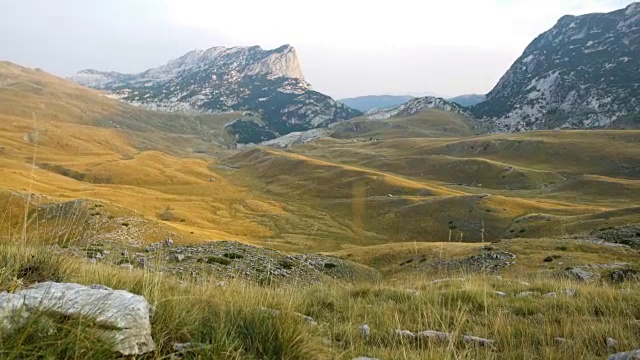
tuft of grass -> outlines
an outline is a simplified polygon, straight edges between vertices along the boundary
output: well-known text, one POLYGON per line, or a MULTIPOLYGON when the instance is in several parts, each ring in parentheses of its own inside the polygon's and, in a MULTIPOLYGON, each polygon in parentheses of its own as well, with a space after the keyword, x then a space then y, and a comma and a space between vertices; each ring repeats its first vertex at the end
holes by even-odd
POLYGON ((18 290, 23 287, 39 282, 48 281, 64 281, 69 278, 76 268, 74 264, 66 259, 52 255, 45 248, 29 246, 24 244, 14 244, 0 243, 0 291, 7 291, 12 292, 18 290))

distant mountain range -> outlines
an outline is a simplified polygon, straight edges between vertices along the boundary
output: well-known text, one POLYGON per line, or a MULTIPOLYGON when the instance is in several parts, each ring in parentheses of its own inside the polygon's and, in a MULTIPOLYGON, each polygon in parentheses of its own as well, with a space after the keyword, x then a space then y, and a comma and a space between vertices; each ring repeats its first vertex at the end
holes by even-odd
POLYGON ((471 94, 467 95, 462 95, 452 98, 448 99, 448 100, 457 104, 465 107, 469 107, 480 103, 486 100, 486 95, 478 94, 471 94))
POLYGON ((483 122, 485 127, 494 131, 508 132, 558 128, 575 129, 601 128, 623 124, 640 124, 640 3, 634 3, 623 9, 612 12, 562 17, 553 28, 537 37, 527 48, 487 96, 487 100, 473 107, 472 111, 476 118, 483 122))
POLYGON ((231 125, 236 127, 238 132, 254 134, 261 141, 292 132, 312 129, 361 115, 361 112, 336 101, 329 97, 313 90, 310 84, 304 80, 295 49, 288 44, 273 50, 264 50, 258 46, 248 47, 214 47, 207 50, 195 50, 160 67, 148 70, 138 74, 124 74, 91 70, 83 70, 70 79, 84 86, 107 91, 123 101, 155 110, 176 111, 221 112, 243 110, 257 113, 266 125, 262 126, 255 122, 241 119, 231 125))
POLYGON ((402 95, 398 96, 392 95, 369 95, 367 96, 363 96, 338 100, 340 102, 350 107, 366 113, 374 109, 379 109, 377 110, 392 108, 402 104, 414 98, 413 96, 407 95, 402 95))

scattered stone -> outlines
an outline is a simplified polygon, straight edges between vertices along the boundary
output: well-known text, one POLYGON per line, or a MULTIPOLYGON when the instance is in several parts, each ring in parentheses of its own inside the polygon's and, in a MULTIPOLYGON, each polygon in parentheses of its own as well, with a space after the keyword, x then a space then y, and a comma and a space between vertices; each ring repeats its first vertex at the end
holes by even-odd
POLYGON ((77 316, 95 319, 95 325, 104 329, 101 333, 106 340, 114 344, 113 350, 125 356, 130 356, 144 354, 154 350, 155 344, 151 336, 151 330, 150 317, 152 313, 152 307, 144 297, 120 290, 113 290, 103 286, 95 286, 89 287, 72 283, 64 283, 44 282, 12 294, 6 293, 0 293, 0 308, 5 309, 0 314, 0 327, 3 331, 10 332, 26 323, 33 313, 49 313, 72 317, 77 316))
POLYGON ((103 259, 104 257, 102 252, 100 251, 88 251, 87 253, 87 257, 91 259, 103 259))
MULTIPOLYGON (((336 257, 319 254, 285 254, 275 250, 262 247, 258 247, 234 241, 213 241, 195 244, 179 244, 177 240, 172 246, 166 246, 164 240, 153 244, 139 245, 138 250, 127 248, 130 254, 123 252, 120 244, 108 242, 100 250, 110 250, 112 254, 127 254, 122 256, 110 256, 102 261, 118 266, 125 260, 136 267, 173 275, 183 280, 190 277, 191 272, 200 281, 210 278, 222 280, 239 279, 266 284, 320 284, 329 277, 336 280, 360 278, 377 280, 381 277, 379 271, 336 257), (224 259, 226 264, 209 259, 224 259), (229 260, 225 255, 235 258, 229 260)), ((75 256, 88 256, 85 247, 70 247, 56 251, 75 256)))
POLYGON ((495 291, 495 295, 499 297, 506 297, 507 295, 506 293, 498 291, 495 291))
POLYGON ((563 291, 565 295, 571 297, 575 296, 576 292, 576 289, 574 288, 567 288, 563 291))
POLYGON ((415 338, 416 336, 413 332, 406 330, 400 330, 398 329, 394 331, 394 335, 401 338, 415 338))
POLYGON ((434 284, 451 281, 464 281, 464 278, 447 278, 443 279, 440 279, 432 280, 431 283, 434 284))
POLYGON ((535 292, 529 291, 524 291, 526 292, 521 292, 515 296, 519 298, 530 297, 536 294, 535 292))
POLYGON ((438 341, 445 342, 449 342, 452 336, 448 333, 435 331, 428 330, 426 331, 418 332, 417 337, 420 338, 433 339, 438 341))
POLYGON ((609 280, 614 283, 619 283, 626 282, 638 279, 638 275, 636 270, 632 269, 618 269, 613 271, 612 271, 609 276, 609 280))
POLYGON ((133 265, 126 263, 122 264, 121 263, 120 268, 130 271, 132 271, 134 269, 133 265))
POLYGON ((361 324, 358 329, 361 336, 366 340, 368 340, 370 336, 370 328, 368 324, 361 324))
POLYGON ((175 254, 174 256, 174 260, 177 262, 181 262, 185 260, 185 255, 181 254, 175 254))
POLYGON ((164 245, 168 247, 169 247, 173 246, 174 242, 175 241, 171 238, 167 238, 166 240, 165 238, 164 245))
POLYGON ((572 268, 567 272, 576 279, 582 281, 587 282, 592 281, 599 277, 600 276, 592 271, 587 270, 583 268, 572 268))
POLYGON ((558 346, 563 345, 571 344, 572 342, 573 341, 560 337, 555 337, 554 340, 554 344, 558 346))
POLYGON ((622 352, 611 355, 608 358, 608 360, 640 360, 640 349, 636 349, 628 352, 622 352))
POLYGON ((553 298, 557 297, 557 293, 555 292, 551 292, 544 294, 543 297, 552 298, 553 298))
POLYGON ((433 268, 443 270, 465 270, 471 272, 496 273, 504 268, 515 264, 516 255, 507 251, 488 251, 473 255, 464 258, 458 259, 443 260, 432 262, 419 263, 416 267, 419 268, 433 268))
POLYGON ((494 340, 487 339, 474 336, 465 335, 464 337, 463 335, 463 341, 466 343, 471 343, 483 346, 491 346, 494 344, 494 340))
POLYGON ((295 315, 298 316, 309 323, 310 325, 314 326, 318 325, 316 321, 311 317, 300 313, 294 312, 295 315))
POLYGON ((278 310, 265 307, 261 306, 259 309, 264 312, 272 316, 278 316, 280 313, 280 311, 278 310))
POLYGON ((161 242, 158 242, 150 244, 147 248, 146 251, 147 252, 154 252, 159 250, 163 247, 163 243, 161 242))
POLYGON ((189 352, 206 350, 212 347, 209 345, 198 343, 194 343, 188 342, 186 343, 177 343, 173 345, 173 348, 175 352, 182 354, 189 352))
POLYGON ((606 341, 606 346, 611 348, 615 348, 617 346, 618 342, 618 341, 610 337, 607 337, 605 343, 606 341))

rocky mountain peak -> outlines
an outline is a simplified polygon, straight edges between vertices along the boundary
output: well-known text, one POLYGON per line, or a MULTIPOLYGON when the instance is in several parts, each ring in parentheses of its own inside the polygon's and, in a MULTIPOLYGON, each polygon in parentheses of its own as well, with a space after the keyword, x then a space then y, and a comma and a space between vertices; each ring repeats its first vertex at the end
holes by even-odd
POLYGON ((600 128, 609 126, 620 119, 640 113, 640 74, 637 70, 640 63, 640 3, 634 3, 623 9, 612 12, 562 17, 553 28, 540 35, 531 43, 489 94, 486 101, 477 105, 472 109, 473 113, 498 131, 518 131, 557 128, 600 128))
MULTIPOLYGON (((256 111, 266 124, 266 129, 253 126, 247 131, 263 133, 268 130, 278 134, 307 130, 357 116, 360 112, 338 103, 329 97, 312 90, 311 85, 305 81, 295 49, 288 44, 266 51, 259 46, 241 47, 213 47, 206 50, 194 50, 159 67, 135 74, 125 74, 84 69, 70 79, 84 86, 109 91, 125 102, 157 110, 172 111, 221 112, 239 110, 256 111)), ((242 127, 247 130, 247 123, 242 121, 242 127)))

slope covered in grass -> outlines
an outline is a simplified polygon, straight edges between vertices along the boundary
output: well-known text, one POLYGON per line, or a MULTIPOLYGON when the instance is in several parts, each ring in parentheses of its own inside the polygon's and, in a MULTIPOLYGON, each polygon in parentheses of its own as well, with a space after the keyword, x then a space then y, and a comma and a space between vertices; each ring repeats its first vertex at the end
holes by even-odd
POLYGON ((341 139, 360 138, 388 139, 399 138, 420 138, 469 136, 473 134, 473 125, 471 120, 462 115, 435 109, 426 109, 414 115, 399 117, 393 117, 383 120, 373 120, 366 117, 357 118, 335 124, 332 128, 333 130, 332 137, 341 139))
MULTIPOLYGON (((524 260, 499 277, 460 271, 425 273, 402 272, 381 282, 338 282, 327 279, 325 283, 309 286, 262 286, 239 280, 222 284, 214 277, 202 277, 196 282, 179 281, 170 276, 138 269, 131 271, 101 264, 88 264, 81 259, 53 256, 37 243, 17 245, 1 244, 0 266, 6 270, 0 277, 0 289, 13 291, 23 288, 36 281, 52 280, 104 285, 116 289, 123 289, 145 296, 154 306, 152 334, 157 346, 146 358, 157 359, 173 356, 174 344, 189 342, 200 344, 190 355, 197 358, 260 359, 351 359, 361 356, 395 359, 494 359, 499 358, 600 359, 613 352, 631 349, 640 342, 636 332, 640 294, 631 283, 611 283, 606 277, 591 283, 577 282, 569 278, 551 276, 556 266, 543 260, 547 254, 559 254, 558 261, 573 265, 635 259, 628 250, 607 248, 599 245, 540 240, 536 245, 520 241, 503 245, 524 260), (450 337, 443 341, 395 336, 395 330, 406 330, 415 334, 427 330, 446 332, 450 337), (480 346, 462 341, 465 335, 479 336, 493 341, 492 346, 480 346), (369 336, 363 336, 359 328, 363 323, 370 327, 369 336), (615 338, 616 345, 607 346, 605 338, 615 338), (300 314, 313 318, 312 324, 300 314), (555 296, 542 296, 553 291, 555 296), (434 281, 448 277, 449 281, 434 281), (558 338, 566 339, 560 344, 558 338)), ((53 320, 43 315, 34 317, 19 331, 0 335, 0 352, 5 359, 17 359, 25 356, 79 359, 84 358, 108 359, 113 357, 104 341, 93 333, 90 320, 71 317, 53 320)), ((341 255, 355 254, 359 260, 389 264, 405 257, 375 259, 388 250, 386 246, 375 249, 354 249, 341 255)), ((452 259, 471 251, 468 245, 453 244, 452 248, 440 252, 439 259, 452 259)), ((418 253, 438 257, 438 246, 433 244, 412 246, 418 253)), ((399 254, 409 245, 397 245, 399 254)))

